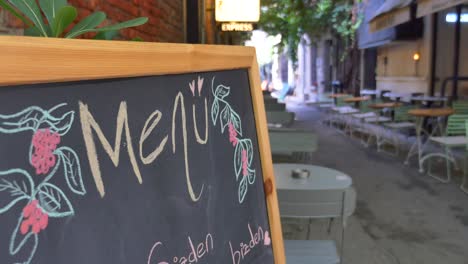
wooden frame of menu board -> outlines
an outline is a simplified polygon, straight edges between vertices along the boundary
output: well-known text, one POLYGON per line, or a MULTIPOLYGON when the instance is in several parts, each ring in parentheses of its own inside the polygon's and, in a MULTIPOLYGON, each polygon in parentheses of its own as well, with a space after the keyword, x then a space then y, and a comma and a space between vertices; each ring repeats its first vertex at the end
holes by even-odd
POLYGON ((263 97, 260 87, 259 72, 254 48, 246 47, 176 44, 168 44, 135 42, 55 39, 4 36, 0 38, 0 49, 2 53, 2 61, 0 65, 0 85, 12 85, 92 80, 127 77, 133 77, 191 73, 239 69, 247 69, 249 77, 261 162, 268 214, 274 253, 275 263, 285 263, 284 248, 270 148, 263 97))

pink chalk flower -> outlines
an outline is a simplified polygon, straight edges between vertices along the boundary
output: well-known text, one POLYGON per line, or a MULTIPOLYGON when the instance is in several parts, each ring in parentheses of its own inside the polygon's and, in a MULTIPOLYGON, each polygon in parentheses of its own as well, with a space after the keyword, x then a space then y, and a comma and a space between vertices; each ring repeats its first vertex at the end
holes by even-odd
POLYGON ((238 142, 237 133, 236 129, 235 129, 233 124, 230 122, 228 123, 229 131, 229 141, 233 144, 231 145, 236 146, 238 142))
POLYGON ((34 152, 31 158, 31 164, 36 168, 36 174, 46 174, 49 172, 50 168, 54 166, 56 162, 56 158, 53 153, 57 147, 60 142, 60 136, 58 133, 52 132, 48 129, 39 129, 33 136, 32 143, 34 148, 34 152))
POLYGON ((243 176, 247 176, 248 174, 248 161, 247 152, 244 148, 242 151, 242 172, 243 176))
POLYGON ((24 235, 28 233, 30 229, 34 234, 38 234, 42 230, 46 228, 48 224, 48 218, 49 218, 48 214, 43 211, 38 205, 38 201, 33 199, 23 210, 23 215, 24 219, 20 227, 20 232, 24 235))

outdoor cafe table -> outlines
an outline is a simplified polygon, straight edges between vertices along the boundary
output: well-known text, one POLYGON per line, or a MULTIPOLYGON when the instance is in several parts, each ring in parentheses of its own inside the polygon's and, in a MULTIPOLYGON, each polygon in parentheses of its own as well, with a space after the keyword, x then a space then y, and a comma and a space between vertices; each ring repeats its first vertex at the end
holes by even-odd
POLYGON ((290 163, 279 163, 274 165, 274 170, 277 188, 280 190, 306 190, 310 191, 327 190, 338 190, 343 191, 352 186, 352 181, 351 177, 339 171, 324 167, 314 165, 290 163), (298 179, 291 176, 293 169, 304 169, 310 172, 310 176, 305 179, 298 179))
MULTIPOLYGON (((322 195, 324 192, 329 193, 336 193, 341 196, 339 207, 341 208, 340 213, 343 222, 346 214, 344 208, 348 206, 350 199, 346 200, 347 189, 351 188, 352 182, 351 177, 339 171, 332 169, 314 165, 281 163, 279 164, 274 164, 274 170, 277 188, 279 196, 280 213, 282 217, 309 215, 313 217, 335 217, 336 201, 326 199, 328 198, 332 199, 333 195, 322 195), (287 195, 294 195, 294 200, 307 202, 310 212, 304 212, 304 210, 296 208, 303 208, 302 203, 297 207, 293 205, 289 207, 289 203, 282 204, 282 194, 287 195), (300 179, 292 177, 292 171, 297 169, 306 170, 311 174, 308 178, 300 179), (295 213, 295 209, 301 211, 295 213), (316 201, 312 200, 316 196, 316 201)), ((307 252, 311 248, 302 248, 301 243, 292 245, 287 244, 295 242, 286 241, 286 254, 288 258, 288 263, 312 263, 310 259, 306 259, 307 256, 314 255, 314 263, 337 263, 328 261, 334 257, 333 252, 334 244, 327 250, 323 249, 322 256, 318 257, 312 252, 307 252), (324 257, 328 250, 328 257, 324 257)), ((344 230, 343 228, 342 237, 341 257, 343 257, 344 230)))
POLYGON ((400 101, 401 99, 402 98, 411 97, 411 94, 407 93, 400 93, 392 92, 388 92, 384 94, 383 95, 383 96, 391 99, 396 101, 400 101))
POLYGON ((344 99, 344 102, 349 103, 355 103, 356 108, 360 102, 366 101, 370 100, 370 97, 362 96, 360 97, 353 97, 344 99))
POLYGON ((437 102, 445 102, 447 101, 447 97, 431 96, 414 96, 409 98, 411 99, 409 100, 413 101, 426 102, 429 107, 434 103, 437 102))
POLYGON ((332 94, 327 97, 332 98, 334 98, 332 99, 343 97, 348 96, 348 94, 342 93, 335 93, 337 94, 332 94))
POLYGON ((360 93, 361 95, 376 96, 380 93, 379 92, 378 90, 374 90, 364 89, 360 91, 360 93))
POLYGON ((421 109, 413 109, 408 111, 408 113, 416 118, 416 142, 412 146, 409 151, 406 159, 404 164, 408 164, 411 157, 417 154, 418 158, 419 171, 422 173, 423 171, 423 163, 422 156, 424 149, 425 144, 423 144, 422 139, 423 136, 427 136, 429 137, 434 136, 436 132, 443 133, 444 128, 442 123, 439 119, 442 117, 446 117, 452 115, 455 111, 451 108, 423 108, 421 109), (430 132, 424 129, 423 124, 425 118, 429 118, 436 119, 436 127, 430 132))

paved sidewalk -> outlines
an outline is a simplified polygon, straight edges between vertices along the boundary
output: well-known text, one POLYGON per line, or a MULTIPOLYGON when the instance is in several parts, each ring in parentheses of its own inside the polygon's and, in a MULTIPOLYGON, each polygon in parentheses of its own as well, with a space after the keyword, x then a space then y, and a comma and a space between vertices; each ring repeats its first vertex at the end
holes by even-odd
MULTIPOLYGON (((408 167, 403 164, 403 158, 377 152, 374 147, 365 149, 358 140, 351 139, 332 128, 320 124, 320 113, 310 106, 289 106, 287 110, 296 112, 298 120, 293 127, 310 129, 318 135, 318 150, 313 156, 311 163, 340 170, 351 176, 358 195, 357 211, 348 221, 344 263, 351 264, 468 264, 468 195, 462 193, 456 183, 442 184, 424 174, 419 174, 414 159, 408 167)), ((308 221, 293 219, 283 219, 283 231, 286 239, 305 239, 308 221)), ((312 222, 310 239, 324 239, 331 238, 326 234, 327 220, 316 220, 312 222)), ((340 228, 339 221, 335 221, 331 237, 339 241, 340 228)))

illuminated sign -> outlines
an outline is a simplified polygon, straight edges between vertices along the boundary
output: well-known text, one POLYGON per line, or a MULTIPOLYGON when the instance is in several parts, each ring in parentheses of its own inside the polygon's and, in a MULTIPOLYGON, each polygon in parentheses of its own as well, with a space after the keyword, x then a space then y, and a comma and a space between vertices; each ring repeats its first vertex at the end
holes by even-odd
POLYGON ((251 23, 238 23, 233 22, 229 23, 222 23, 221 26, 222 31, 253 31, 253 24, 251 23))
POLYGON ((216 0, 216 4, 215 15, 217 22, 258 22, 260 17, 260 0, 216 0))

